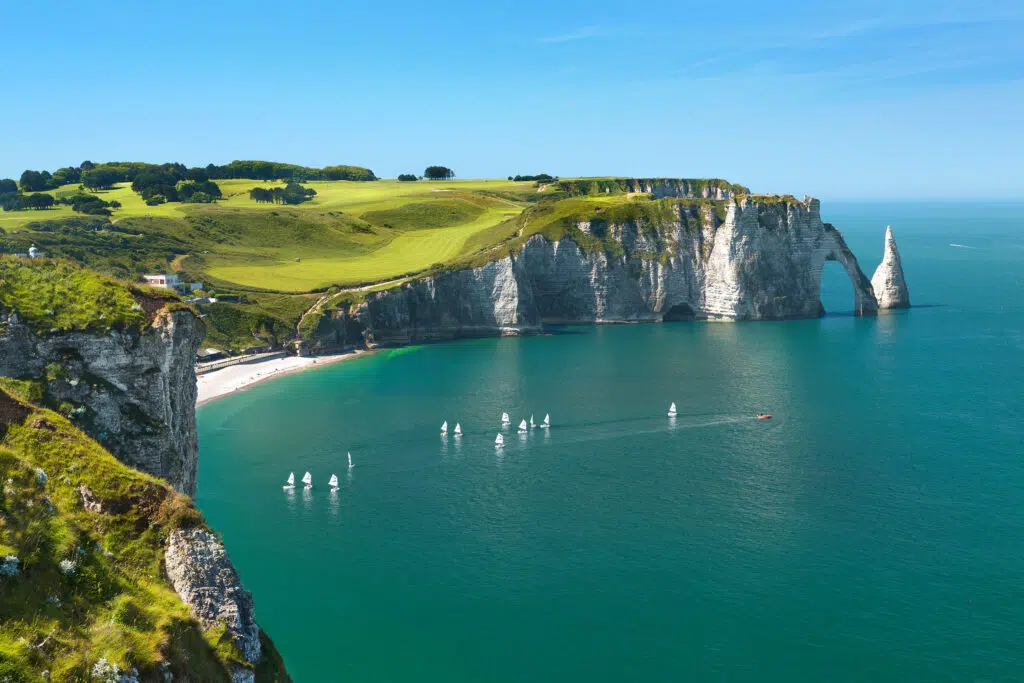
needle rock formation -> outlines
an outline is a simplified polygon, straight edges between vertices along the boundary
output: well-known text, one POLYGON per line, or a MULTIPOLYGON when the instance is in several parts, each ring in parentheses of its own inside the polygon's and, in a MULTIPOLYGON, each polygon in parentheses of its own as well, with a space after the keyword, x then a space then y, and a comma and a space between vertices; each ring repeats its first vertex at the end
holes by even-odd
POLYGON ((883 260, 873 274, 871 284, 880 309, 897 309, 910 307, 910 298, 902 267, 900 255, 890 226, 887 226, 886 230, 883 260))

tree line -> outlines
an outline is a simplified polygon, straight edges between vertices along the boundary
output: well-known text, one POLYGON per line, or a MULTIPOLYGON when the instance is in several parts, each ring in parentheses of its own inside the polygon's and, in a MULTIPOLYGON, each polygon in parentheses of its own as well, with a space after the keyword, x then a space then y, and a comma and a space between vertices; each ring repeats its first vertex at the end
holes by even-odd
POLYGON ((279 180, 337 180, 370 181, 378 179, 371 169, 347 165, 335 165, 318 168, 285 163, 256 160, 236 160, 224 165, 209 164, 204 167, 189 168, 179 163, 154 164, 142 162, 130 162, 116 161, 97 164, 87 160, 78 165, 61 168, 54 172, 29 170, 24 171, 18 183, 23 192, 38 192, 54 189, 69 184, 80 183, 88 189, 108 189, 118 182, 134 182, 140 174, 157 171, 172 172, 181 178, 195 181, 226 179, 279 180))
POLYGON ((542 183, 547 183, 552 182, 558 179, 558 177, 543 173, 535 175, 522 175, 508 176, 507 180, 514 181, 526 181, 542 183))
POLYGON ((317 194, 315 189, 304 187, 293 181, 287 183, 285 187, 265 188, 252 188, 249 193, 250 199, 260 203, 270 203, 295 205, 312 199, 317 194))

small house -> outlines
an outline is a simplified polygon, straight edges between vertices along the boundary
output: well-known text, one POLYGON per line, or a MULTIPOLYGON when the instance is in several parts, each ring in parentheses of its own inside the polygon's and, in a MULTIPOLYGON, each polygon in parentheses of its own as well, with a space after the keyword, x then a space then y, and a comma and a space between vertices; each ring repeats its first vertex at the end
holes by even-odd
POLYGON ((150 275, 143 275, 143 279, 149 286, 173 289, 177 290, 181 285, 177 274, 154 274, 150 275))

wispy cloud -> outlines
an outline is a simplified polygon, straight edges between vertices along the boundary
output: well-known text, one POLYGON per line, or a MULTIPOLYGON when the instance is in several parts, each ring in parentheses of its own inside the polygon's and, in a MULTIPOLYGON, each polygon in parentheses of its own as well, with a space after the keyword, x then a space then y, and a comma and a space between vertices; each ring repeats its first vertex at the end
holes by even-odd
POLYGON ((537 42, 546 43, 562 43, 609 36, 609 31, 603 28, 595 26, 585 26, 571 32, 559 35, 549 36, 539 38, 537 42))

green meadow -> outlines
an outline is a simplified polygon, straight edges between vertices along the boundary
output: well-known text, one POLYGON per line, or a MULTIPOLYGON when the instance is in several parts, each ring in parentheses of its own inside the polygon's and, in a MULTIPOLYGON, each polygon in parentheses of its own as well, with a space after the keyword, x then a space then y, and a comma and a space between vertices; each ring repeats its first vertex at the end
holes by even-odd
MULTIPOLYGON (((318 181, 304 183, 318 192, 316 198, 295 207, 253 202, 247 194, 254 187, 275 187, 283 184, 250 180, 220 180, 224 200, 209 205, 173 203, 149 206, 126 184, 94 193, 107 201, 118 200, 122 206, 114 211, 111 221, 128 240, 158 231, 164 237, 177 237, 194 248, 194 253, 178 254, 172 265, 196 277, 206 276, 214 280, 250 288, 283 292, 304 292, 333 285, 345 286, 386 280, 421 271, 464 255, 473 237, 518 215, 526 205, 527 195, 537 192, 531 183, 490 180, 428 182, 378 181, 374 182, 318 181)), ((76 216, 68 206, 47 210, 0 213, 0 228, 13 235, 47 222, 76 216)), ((77 186, 66 186, 50 193, 73 191, 77 186)))

